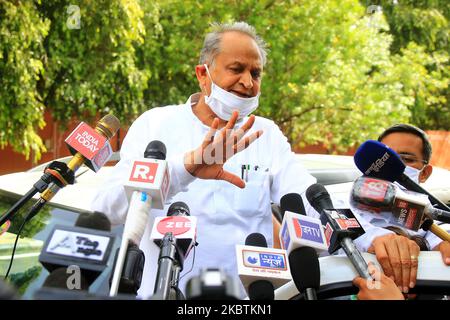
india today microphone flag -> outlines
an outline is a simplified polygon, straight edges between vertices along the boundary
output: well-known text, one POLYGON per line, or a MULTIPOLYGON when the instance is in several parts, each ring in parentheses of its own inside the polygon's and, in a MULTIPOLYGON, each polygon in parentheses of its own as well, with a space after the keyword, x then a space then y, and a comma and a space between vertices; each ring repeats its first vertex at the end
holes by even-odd
POLYGON ((114 116, 110 114, 102 118, 97 124, 96 128, 94 129, 82 121, 68 137, 67 137, 65 141, 70 151, 74 156, 68 164, 69 169, 76 171, 84 162, 92 171, 97 172, 108 160, 113 152, 110 144, 108 140, 112 138, 120 127, 119 120, 114 116))

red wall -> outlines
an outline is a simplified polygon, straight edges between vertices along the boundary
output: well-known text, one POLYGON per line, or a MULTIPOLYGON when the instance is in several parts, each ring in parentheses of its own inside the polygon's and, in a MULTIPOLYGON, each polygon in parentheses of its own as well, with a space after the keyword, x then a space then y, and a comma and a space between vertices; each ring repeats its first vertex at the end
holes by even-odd
MULTIPOLYGON (((67 137, 81 121, 76 119, 73 119, 69 121, 67 130, 61 133, 58 127, 58 123, 54 121, 48 112, 44 116, 45 121, 47 124, 43 129, 39 131, 39 135, 43 141, 47 148, 47 152, 43 153, 41 158, 37 163, 33 163, 32 160, 33 156, 26 160, 25 156, 13 151, 11 147, 8 146, 4 149, 0 149, 0 175, 15 172, 27 170, 38 164, 44 163, 58 158, 71 155, 64 142, 67 137)), ((114 151, 117 151, 119 148, 118 144, 122 141, 127 131, 121 128, 118 133, 110 140, 111 145, 114 151)), ((92 127, 95 127, 95 122, 88 124, 92 127)))
MULTIPOLYGON (((44 163, 62 157, 71 155, 65 145, 64 140, 79 123, 80 121, 76 119, 72 119, 68 125, 68 129, 64 132, 58 131, 58 124, 54 121, 49 113, 45 113, 45 120, 47 124, 44 129, 39 131, 39 135, 42 139, 47 148, 47 152, 44 153, 38 163, 44 163)), ((445 152, 450 149, 450 132, 442 131, 427 131, 433 147, 432 165, 450 169, 450 152, 445 152)), ((37 164, 32 164, 32 155, 28 161, 23 155, 13 151, 9 146, 4 149, 0 150, 0 175, 14 172, 23 171, 31 168, 37 164)), ((300 153, 309 153, 326 154, 327 150, 320 145, 314 145, 294 150, 300 153)), ((121 142, 126 134, 126 129, 120 129, 118 133, 110 141, 114 151, 118 150, 121 142)), ((353 155, 356 149, 350 149, 345 155, 353 155)), ((95 123, 89 123, 93 128, 95 123)))

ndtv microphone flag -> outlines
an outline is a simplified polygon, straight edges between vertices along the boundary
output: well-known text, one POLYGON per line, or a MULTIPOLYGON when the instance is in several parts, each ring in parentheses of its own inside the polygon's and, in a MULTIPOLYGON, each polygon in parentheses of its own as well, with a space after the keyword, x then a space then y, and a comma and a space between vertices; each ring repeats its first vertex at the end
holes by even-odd
POLYGON ((78 152, 86 159, 85 164, 91 169, 96 172, 108 161, 113 152, 110 144, 106 137, 99 133, 84 122, 81 122, 71 134, 67 137, 65 141, 71 153, 75 154, 78 152))
POLYGON ((152 208, 163 209, 170 185, 169 171, 166 160, 164 160, 145 158, 140 159, 132 162, 130 173, 128 176, 128 180, 124 183, 124 186, 128 199, 131 199, 132 191, 139 191, 147 193, 152 199, 152 208))

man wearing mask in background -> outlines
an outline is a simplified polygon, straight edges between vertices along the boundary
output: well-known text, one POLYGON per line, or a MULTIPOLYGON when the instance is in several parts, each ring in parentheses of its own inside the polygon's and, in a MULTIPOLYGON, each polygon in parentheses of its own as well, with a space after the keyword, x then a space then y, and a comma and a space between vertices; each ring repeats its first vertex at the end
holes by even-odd
MULTIPOLYGON (((379 215, 375 216, 368 212, 355 208, 351 209, 360 216, 363 223, 368 222, 376 227, 369 231, 378 233, 367 250, 368 252, 375 253, 386 275, 392 277, 399 288, 404 293, 408 293, 409 289, 414 287, 417 275, 418 262, 417 258, 420 252, 419 245, 411 239, 423 237, 426 241, 429 250, 440 251, 445 264, 450 266, 450 243, 442 240, 430 232, 420 230, 416 232, 402 228, 397 228, 404 236, 399 236, 385 227, 391 228, 388 222, 379 215)), ((431 145, 425 132, 415 126, 404 124, 396 124, 387 129, 379 136, 378 140, 398 153, 406 166, 405 174, 417 183, 424 183, 432 173, 433 169, 430 164, 432 149, 431 145)), ((450 230, 450 225, 440 225, 445 229, 450 230)))

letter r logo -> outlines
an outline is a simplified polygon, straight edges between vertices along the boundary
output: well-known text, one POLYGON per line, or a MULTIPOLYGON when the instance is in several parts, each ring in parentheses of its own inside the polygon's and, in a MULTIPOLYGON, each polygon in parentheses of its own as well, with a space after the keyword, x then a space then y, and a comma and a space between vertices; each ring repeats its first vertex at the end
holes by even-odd
POLYGON ((135 161, 133 164, 133 168, 129 180, 132 181, 142 182, 149 183, 154 183, 155 178, 159 163, 152 163, 139 161, 135 161))

